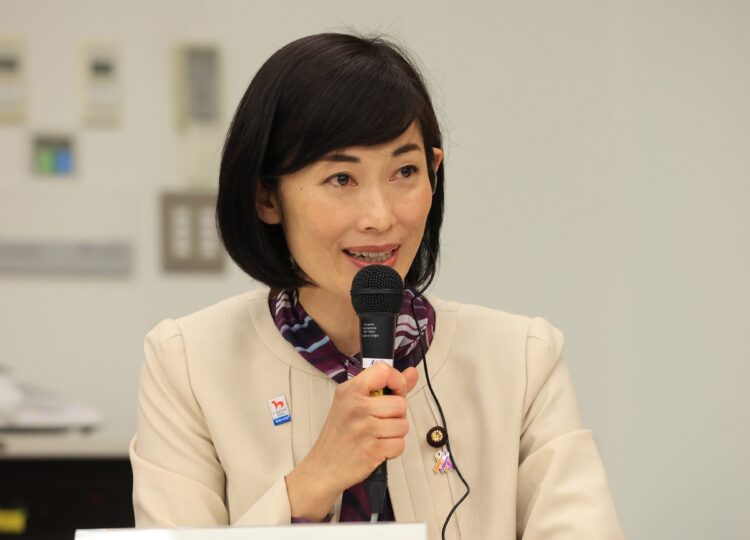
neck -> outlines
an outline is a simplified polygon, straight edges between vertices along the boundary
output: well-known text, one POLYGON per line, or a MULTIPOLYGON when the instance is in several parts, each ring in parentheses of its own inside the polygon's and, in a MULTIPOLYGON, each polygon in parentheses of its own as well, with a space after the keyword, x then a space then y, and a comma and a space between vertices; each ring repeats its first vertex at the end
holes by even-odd
POLYGON ((350 356, 360 351, 359 332, 359 322, 358 317, 352 305, 350 298, 342 298, 316 287, 301 287, 298 292, 299 300, 305 310, 315 321, 327 336, 331 339, 338 350, 342 353, 350 356))

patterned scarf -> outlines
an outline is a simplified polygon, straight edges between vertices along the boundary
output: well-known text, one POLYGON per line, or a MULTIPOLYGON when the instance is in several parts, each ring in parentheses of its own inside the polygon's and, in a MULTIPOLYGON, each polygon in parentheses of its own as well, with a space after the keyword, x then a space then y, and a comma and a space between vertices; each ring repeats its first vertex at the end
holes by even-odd
MULTIPOLYGON (((307 314, 299 301, 297 291, 282 290, 277 295, 269 294, 269 308, 277 327, 284 338, 292 344, 297 352, 311 364, 338 383, 342 383, 360 373, 362 369, 361 352, 351 356, 341 353, 314 320, 307 314)), ((394 367, 400 371, 410 367, 416 367, 422 360, 422 352, 419 346, 419 331, 412 312, 412 303, 415 293, 413 289, 407 287, 397 321, 395 335, 394 367)), ((364 490, 364 483, 359 483, 347 489, 343 495, 340 521, 370 521, 370 506, 364 490)), ((414 313, 417 318, 424 342, 426 354, 433 339, 435 328, 435 311, 424 297, 420 296, 414 300, 414 313)), ((395 521, 389 495, 387 496, 385 508, 379 517, 379 521, 395 521)), ((302 521, 293 518, 293 522, 302 521)))

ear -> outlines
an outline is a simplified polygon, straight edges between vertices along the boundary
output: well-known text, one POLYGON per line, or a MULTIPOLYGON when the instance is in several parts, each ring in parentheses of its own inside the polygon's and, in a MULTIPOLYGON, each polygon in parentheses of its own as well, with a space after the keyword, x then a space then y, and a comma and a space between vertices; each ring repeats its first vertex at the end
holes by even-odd
POLYGON ((438 169, 443 159, 444 154, 442 149, 435 147, 432 148, 434 158, 433 163, 433 171, 437 172, 438 169))
POLYGON ((255 205, 257 214, 260 220, 267 224, 271 225, 280 224, 282 221, 282 212, 277 192, 267 187, 259 180, 256 186, 256 192, 255 205))

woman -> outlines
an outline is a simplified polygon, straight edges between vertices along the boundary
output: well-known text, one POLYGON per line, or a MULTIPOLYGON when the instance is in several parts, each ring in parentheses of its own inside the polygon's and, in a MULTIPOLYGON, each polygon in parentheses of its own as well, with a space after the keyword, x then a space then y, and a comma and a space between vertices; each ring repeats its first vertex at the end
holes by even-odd
POLYGON ((224 147, 217 208, 218 225, 226 249, 241 269, 266 286, 180 319, 163 321, 146 338, 146 360, 141 378, 138 429, 131 445, 136 525, 150 527, 284 524, 296 521, 365 521, 371 512, 361 483, 379 463, 388 458, 389 488, 381 520, 426 522, 431 538, 539 538, 614 539, 622 537, 599 455, 590 432, 582 428, 567 369, 561 357, 562 335, 546 321, 422 296, 435 275, 445 182, 441 134, 431 101, 419 72, 400 49, 382 39, 323 33, 292 42, 275 53, 259 70, 239 104, 224 147), (370 263, 391 266, 404 278, 407 288, 396 337, 395 366, 360 367, 358 320, 350 301, 350 287, 356 271, 370 263), (370 391, 388 386, 394 394, 371 399, 370 391))

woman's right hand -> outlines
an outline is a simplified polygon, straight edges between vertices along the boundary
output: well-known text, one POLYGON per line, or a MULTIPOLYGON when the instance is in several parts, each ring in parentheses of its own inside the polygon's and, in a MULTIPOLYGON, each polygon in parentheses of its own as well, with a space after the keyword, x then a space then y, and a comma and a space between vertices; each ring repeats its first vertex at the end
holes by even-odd
POLYGON ((405 446, 404 437, 408 431, 406 396, 417 382, 418 374, 416 368, 409 368, 401 372, 381 362, 367 369, 352 379, 338 385, 335 391, 333 402, 319 437, 307 455, 286 478, 286 482, 292 517, 321 521, 328 513, 341 492, 367 478, 374 469, 385 460, 401 456, 405 446), (386 388, 391 388, 392 394, 372 398, 370 392, 386 388))

